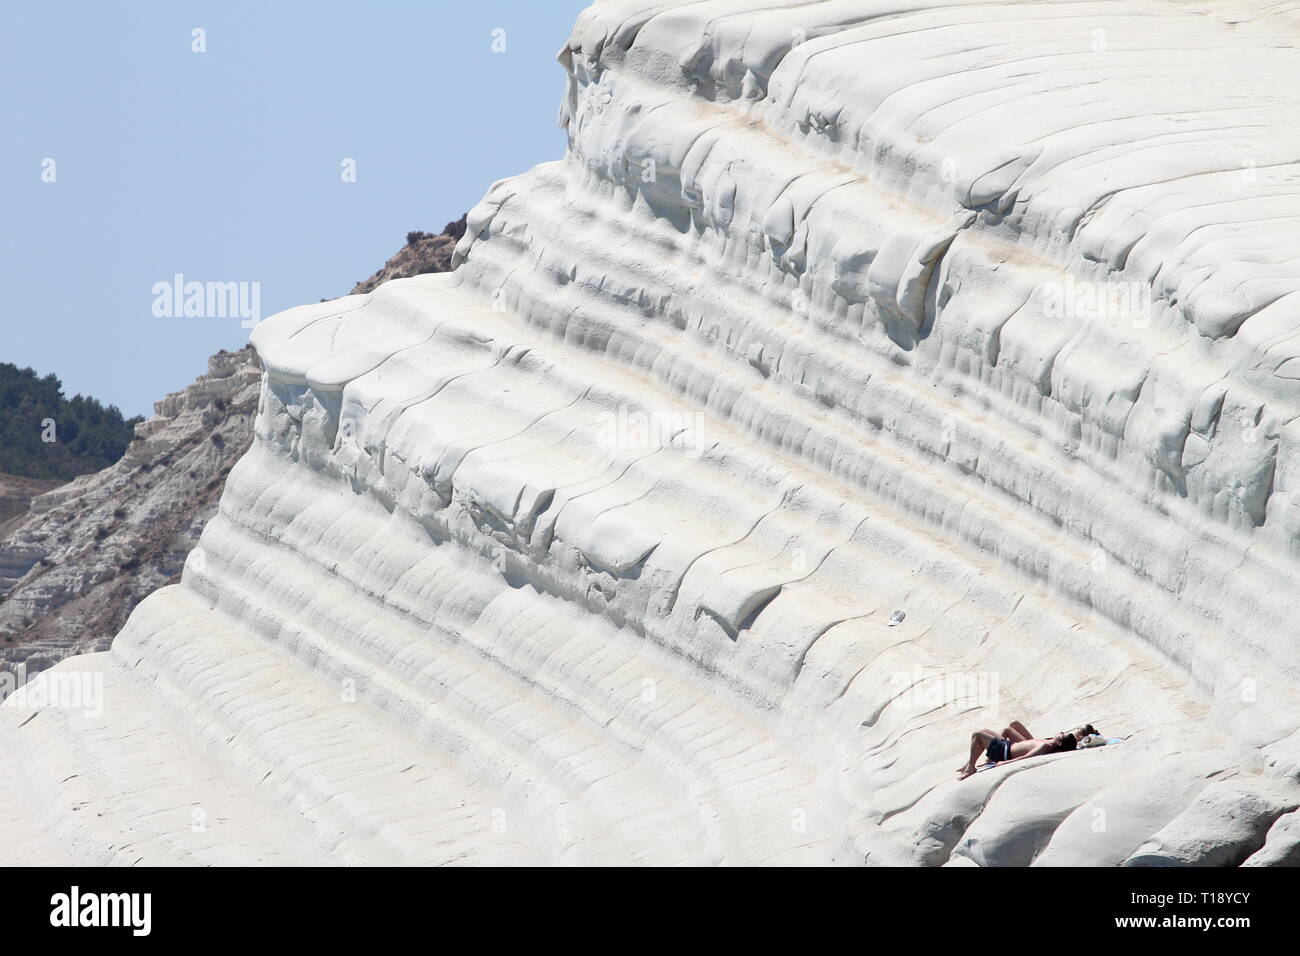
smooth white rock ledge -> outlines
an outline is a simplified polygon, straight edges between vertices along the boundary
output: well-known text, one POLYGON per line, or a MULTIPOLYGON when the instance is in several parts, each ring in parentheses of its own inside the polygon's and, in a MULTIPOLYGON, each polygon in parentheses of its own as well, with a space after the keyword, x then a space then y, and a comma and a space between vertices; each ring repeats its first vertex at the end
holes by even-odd
POLYGON ((496 184, 469 217, 456 273, 393 281, 372 293, 289 310, 260 325, 252 336, 266 367, 255 445, 236 468, 181 582, 144 601, 108 653, 68 660, 0 707, 7 771, 0 783, 0 839, 18 863, 867 863, 941 865, 1274 865, 1298 860, 1300 792, 1300 563, 1300 172, 1300 21, 1293 6, 1257 3, 969 3, 608 0, 583 13, 565 50, 567 157, 496 184), (1043 734, 1089 721, 1126 744, 1026 761, 956 783, 970 731, 1020 718, 1043 734))

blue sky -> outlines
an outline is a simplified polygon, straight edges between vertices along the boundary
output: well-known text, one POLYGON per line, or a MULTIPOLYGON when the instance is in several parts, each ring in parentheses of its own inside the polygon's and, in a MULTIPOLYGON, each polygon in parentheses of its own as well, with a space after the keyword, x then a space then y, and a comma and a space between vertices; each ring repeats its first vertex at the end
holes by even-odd
POLYGON ((241 347, 249 335, 237 317, 155 317, 153 285, 181 273, 188 282, 260 282, 261 314, 344 294, 399 248, 408 230, 438 231, 475 203, 493 181, 563 155, 565 139, 555 123, 565 79, 554 58, 586 0, 503 0, 499 2, 168 2, 9 0, 0 37, 0 198, 3 220, 0 272, 5 293, 0 359, 60 375, 67 393, 91 394, 132 414, 151 414, 153 401, 193 381, 216 349, 241 347), (343 182, 344 160, 355 160, 356 182, 343 182), (194 52, 194 29, 203 29, 206 52, 194 52))

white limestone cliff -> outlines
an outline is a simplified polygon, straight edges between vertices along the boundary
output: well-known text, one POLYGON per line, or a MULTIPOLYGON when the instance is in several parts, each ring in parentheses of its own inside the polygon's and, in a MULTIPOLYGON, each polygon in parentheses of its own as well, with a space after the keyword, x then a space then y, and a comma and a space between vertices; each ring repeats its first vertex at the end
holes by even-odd
POLYGON ((65 660, 0 707, 8 771, 0 786, 0 838, 18 862, 347 863, 851 863, 941 865, 1266 865, 1296 861, 1300 799, 1300 626, 1294 613, 1300 578, 1300 311, 1296 10, 1253 2, 928 3, 921 0, 606 2, 583 13, 564 52, 567 157, 496 184, 469 216, 454 273, 391 281, 370 293, 288 310, 252 335, 266 369, 255 434, 180 581, 143 601, 108 652, 65 660), (954 779, 972 731, 1016 718, 1045 733, 1089 722, 1127 742, 954 779), (65 703, 98 675, 104 684, 97 714, 65 703))

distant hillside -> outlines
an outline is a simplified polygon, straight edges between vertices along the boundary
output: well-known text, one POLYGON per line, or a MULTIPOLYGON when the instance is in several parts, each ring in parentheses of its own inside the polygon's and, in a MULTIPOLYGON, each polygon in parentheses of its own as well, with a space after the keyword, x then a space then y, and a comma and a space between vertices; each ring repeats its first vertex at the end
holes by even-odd
POLYGON ((134 435, 134 428, 143 418, 124 419, 117 406, 105 406, 95 399, 77 395, 70 399, 64 397, 61 381, 52 373, 41 378, 32 368, 21 368, 9 363, 0 363, 0 472, 24 478, 69 480, 107 467, 120 459, 134 435))
MULTIPOLYGON (((59 486, 62 482, 57 479, 37 479, 18 477, 0 473, 0 539, 2 539, 9 525, 26 514, 32 499, 59 486)), ((0 572, 1 579, 4 572, 0 572)))
POLYGON ((72 653, 105 648, 137 603, 155 589, 176 579, 203 526, 215 512, 226 475, 251 442, 262 371, 251 345, 237 352, 222 351, 208 359, 208 372, 186 388, 155 403, 155 415, 140 425, 126 453, 110 467, 55 488, 34 499, 24 517, 10 520, 0 541, 0 669, 13 671, 16 664, 25 661, 34 672, 72 653))
POLYGON ((456 243, 464 234, 466 227, 466 218, 463 214, 460 219, 447 224, 441 234, 432 234, 419 231, 409 232, 406 237, 406 244, 395 254, 370 278, 359 283, 351 290, 351 294, 361 294, 370 292, 386 281, 423 274, 450 271, 450 262, 456 243))

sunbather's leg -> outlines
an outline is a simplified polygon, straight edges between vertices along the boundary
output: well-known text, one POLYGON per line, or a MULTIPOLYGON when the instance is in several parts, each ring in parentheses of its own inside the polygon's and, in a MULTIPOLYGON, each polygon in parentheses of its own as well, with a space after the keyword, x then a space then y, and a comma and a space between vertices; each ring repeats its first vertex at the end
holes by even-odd
POLYGON ((959 769, 960 779, 964 779, 975 773, 976 762, 992 741, 1000 736, 994 732, 986 729, 973 733, 971 737, 971 747, 968 762, 959 769))
MULTIPOLYGON (((982 747, 986 750, 988 745, 994 739, 1001 736, 1005 736, 1005 733, 1001 734, 997 734, 990 730, 984 729, 971 736, 973 741, 975 737, 982 735, 986 738, 982 747)), ((965 770, 968 764, 964 763, 958 767, 958 771, 965 770)), ((978 760, 980 754, 975 754, 974 759, 978 760)))
POLYGON ((1012 737, 1013 741, 1018 740, 1023 741, 1033 739, 1032 735, 1021 721, 1012 721, 1009 728, 1016 733, 1017 737, 1012 737))

